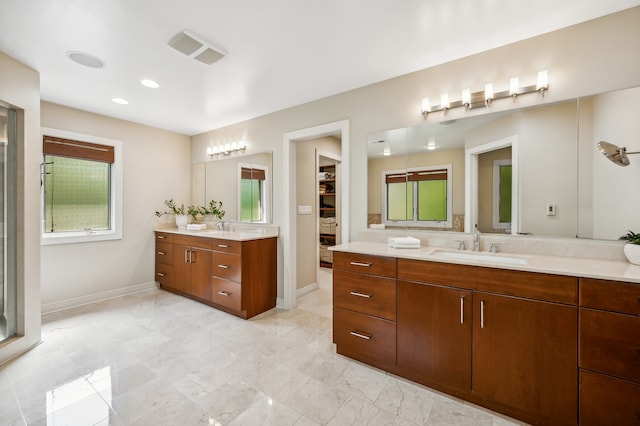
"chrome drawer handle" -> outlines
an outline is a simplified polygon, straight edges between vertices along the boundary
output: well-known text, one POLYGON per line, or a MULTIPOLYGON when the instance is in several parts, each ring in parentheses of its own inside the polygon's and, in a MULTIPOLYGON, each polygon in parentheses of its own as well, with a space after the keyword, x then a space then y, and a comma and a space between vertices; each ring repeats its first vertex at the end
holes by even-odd
POLYGON ((164 239, 167 237, 160 235, 158 235, 157 238, 160 239, 164 239))
POLYGON ((349 333, 353 336, 367 340, 370 340, 372 336, 372 335, 356 331, 352 331, 349 333))
POLYGON ((367 294, 354 291, 351 291, 350 294, 354 296, 365 298, 371 298, 372 296, 372 294, 367 294))
POLYGON ((231 268, 227 265, 221 264, 216 265, 220 268, 224 269, 228 269, 231 268))
POLYGON ((158 251, 157 254, 160 255, 166 255, 166 253, 161 251, 158 251))
POLYGON ((166 275, 164 273, 158 272, 157 275, 161 277, 163 277, 166 275))
POLYGON ((231 246, 223 244, 218 244, 218 247, 224 248, 228 248, 231 246))
POLYGON ((371 265, 371 263, 352 262, 351 262, 349 263, 354 266, 370 267, 371 265))
POLYGON ((231 295, 231 293, 226 291, 220 291, 217 293, 223 296, 227 297, 231 295))

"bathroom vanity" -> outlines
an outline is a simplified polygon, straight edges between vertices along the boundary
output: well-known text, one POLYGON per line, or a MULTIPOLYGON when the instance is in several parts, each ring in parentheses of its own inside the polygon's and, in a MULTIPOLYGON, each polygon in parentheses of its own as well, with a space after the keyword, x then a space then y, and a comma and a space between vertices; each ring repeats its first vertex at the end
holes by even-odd
POLYGON ((155 231, 156 248, 155 265, 156 280, 163 289, 180 294, 245 319, 252 317, 275 307, 277 294, 277 266, 276 235, 257 231, 253 232, 203 231, 185 232, 174 230, 155 231))
POLYGON ((447 393, 533 424, 606 425, 640 424, 640 267, 621 262, 539 256, 446 251, 425 247, 415 250, 391 249, 385 243, 355 242, 335 247, 334 252, 334 339, 338 353, 447 393))

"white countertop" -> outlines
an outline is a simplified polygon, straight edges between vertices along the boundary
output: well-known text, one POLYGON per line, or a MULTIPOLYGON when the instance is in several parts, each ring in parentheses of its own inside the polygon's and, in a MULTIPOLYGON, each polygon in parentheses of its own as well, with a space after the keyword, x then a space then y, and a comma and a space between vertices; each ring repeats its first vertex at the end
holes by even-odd
POLYGON ((189 236, 209 238, 215 238, 238 241, 246 241, 278 237, 277 229, 274 231, 271 226, 269 229, 260 228, 250 229, 240 229, 232 231, 225 231, 210 229, 188 231, 186 230, 179 230, 176 228, 167 228, 155 229, 156 232, 161 232, 189 236))
POLYGON ((388 247, 388 243, 357 241, 330 247, 329 250, 336 251, 393 257, 400 258, 479 266, 572 276, 640 283, 640 266, 634 265, 624 261, 598 260, 583 258, 503 253, 475 252, 469 250, 461 251, 428 246, 423 246, 418 249, 396 249, 388 247), (462 258, 454 258, 458 252, 462 258))

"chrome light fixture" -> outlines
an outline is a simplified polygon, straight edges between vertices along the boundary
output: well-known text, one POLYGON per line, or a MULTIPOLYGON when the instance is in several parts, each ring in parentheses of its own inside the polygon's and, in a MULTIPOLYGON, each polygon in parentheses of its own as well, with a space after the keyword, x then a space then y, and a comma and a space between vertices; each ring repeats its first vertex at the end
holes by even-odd
POLYGON ((429 97, 422 99, 422 114, 425 119, 429 113, 440 111, 446 114, 449 109, 463 107, 467 110, 479 107, 489 107, 493 102, 497 100, 511 97, 515 101, 518 96, 531 93, 539 93, 543 98, 548 86, 548 72, 544 70, 538 73, 536 84, 519 87, 519 77, 510 78, 508 91, 494 92, 494 87, 492 83, 485 84, 484 90, 471 93, 469 89, 462 89, 462 99, 458 101, 451 101, 446 93, 441 95, 440 105, 431 105, 429 97))
POLYGON ((605 141, 600 141, 596 145, 600 152, 607 158, 614 163, 621 166, 627 166, 631 163, 626 155, 633 154, 639 154, 640 151, 632 152, 627 152, 625 147, 619 147, 613 144, 609 143, 605 141))
POLYGON ((243 153, 246 149, 246 145, 243 141, 237 142, 233 141, 235 142, 212 146, 207 147, 206 154, 209 159, 217 158, 221 155, 224 156, 228 156, 235 152, 239 152, 243 153))

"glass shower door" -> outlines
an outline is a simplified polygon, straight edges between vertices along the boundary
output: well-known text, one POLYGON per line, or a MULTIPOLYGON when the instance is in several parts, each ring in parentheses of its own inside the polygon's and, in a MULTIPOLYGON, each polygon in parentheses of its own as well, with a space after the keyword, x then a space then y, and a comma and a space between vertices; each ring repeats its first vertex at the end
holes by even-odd
POLYGON ((16 213, 16 111, 11 109, 0 106, 0 342, 15 335, 17 331, 17 325, 16 278, 15 273, 16 257, 16 213))

